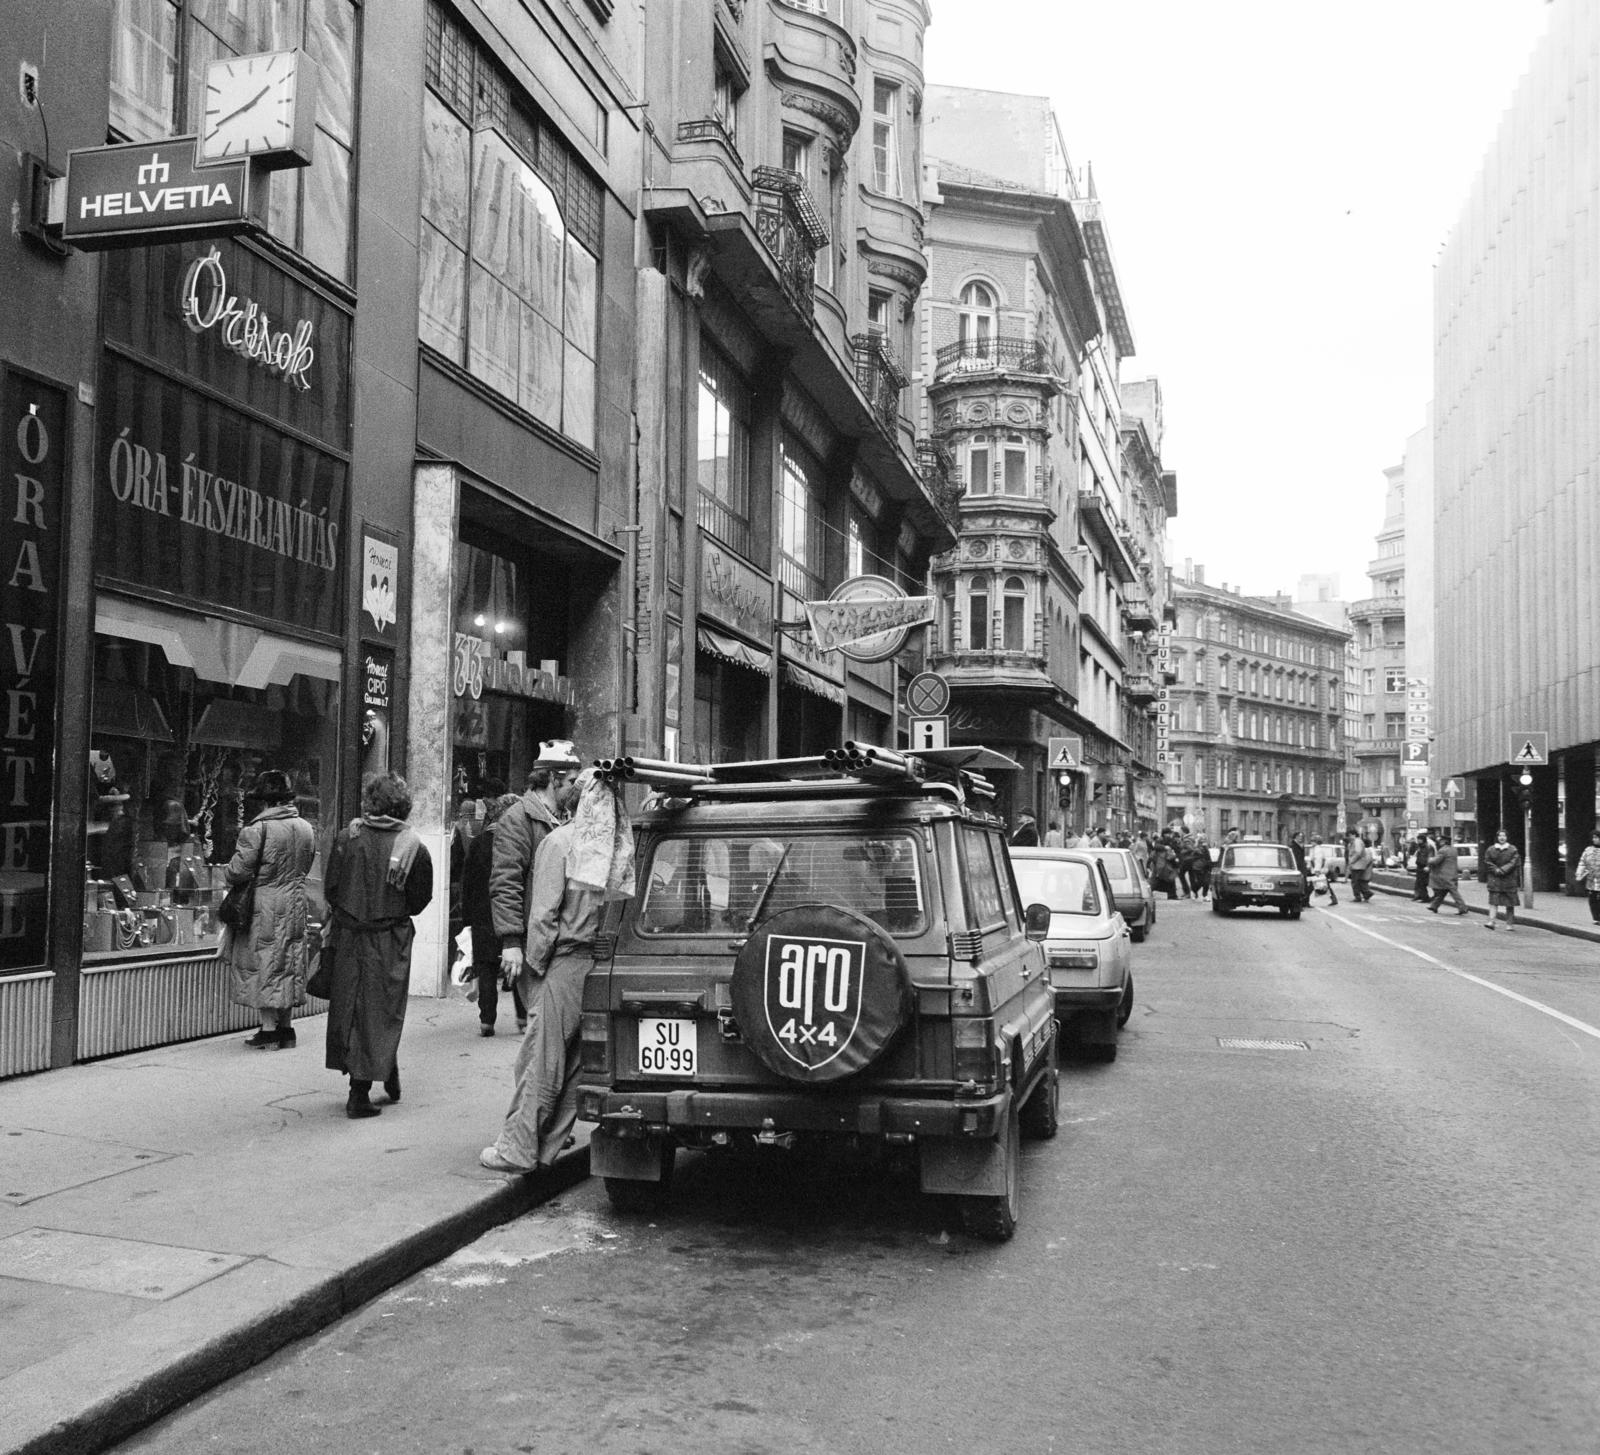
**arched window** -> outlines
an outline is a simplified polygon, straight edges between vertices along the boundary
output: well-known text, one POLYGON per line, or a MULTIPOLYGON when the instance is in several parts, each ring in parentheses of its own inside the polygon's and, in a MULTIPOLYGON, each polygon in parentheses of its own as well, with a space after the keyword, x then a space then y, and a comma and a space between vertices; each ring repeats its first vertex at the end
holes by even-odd
POLYGON ((1027 650, 1025 626, 1027 599, 1026 583, 1021 576, 1007 577, 1004 584, 1003 613, 1003 650, 1019 652, 1027 650))
POLYGON ((1002 454, 1003 466, 1003 489, 1005 494, 1012 496, 1025 496, 1031 494, 1031 471, 1029 467, 1029 450, 1025 437, 1019 433, 1007 433, 1003 438, 1002 454))
POLYGON ((968 644, 970 651, 989 651, 989 612, 990 578, 984 573, 971 578, 968 597, 968 644))
POLYGON ((961 354, 963 361, 990 362, 997 328, 995 295, 985 284, 975 281, 966 285, 959 296, 958 337, 962 345, 961 354))

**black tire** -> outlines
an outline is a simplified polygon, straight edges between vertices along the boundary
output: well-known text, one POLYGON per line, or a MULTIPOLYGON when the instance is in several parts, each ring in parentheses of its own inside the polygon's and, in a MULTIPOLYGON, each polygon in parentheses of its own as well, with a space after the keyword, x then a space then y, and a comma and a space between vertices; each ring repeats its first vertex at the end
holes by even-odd
POLYGON ((1214 898, 1212 902, 1213 913, 1224 916, 1230 915, 1231 911, 1231 907, 1227 902, 1219 898, 1214 898))
POLYGON ((847 909, 811 902, 775 912, 757 925, 736 954, 731 989, 734 1013, 746 1043, 767 1069, 786 1080, 816 1085, 835 1082, 867 1069, 885 1054, 912 1017, 912 993, 908 968, 896 942, 876 923, 847 909), (807 959, 822 944, 832 945, 825 980, 841 992, 841 1009, 831 1009, 818 983, 816 962, 807 959), (803 974, 816 993, 805 996, 806 1010, 780 1006, 788 974, 803 974), (836 982, 833 956, 846 956, 836 982), (810 967, 802 972, 792 968, 803 961, 810 967))
POLYGON ((1006 1242, 1013 1236, 1020 1216, 1020 1112, 1013 1101, 1000 1140, 1006 1159, 1006 1190, 1003 1194, 964 1196, 959 1199, 963 1229, 969 1237, 986 1242, 1006 1242))
POLYGON ((1126 1025, 1131 1016, 1134 1003, 1134 982, 1131 972, 1128 977, 1123 996, 1119 1004, 1116 1023, 1119 1029, 1126 1025))
POLYGON ((1288 909, 1288 917, 1292 920, 1300 920, 1302 913, 1302 909, 1299 905, 1288 909))
POLYGON ((1113 1063, 1116 1059, 1119 1045, 1113 1041, 1108 1043, 1100 1043, 1087 1046, 1086 1050, 1091 1060, 1106 1064, 1113 1063))
POLYGON ((603 1179, 608 1200, 615 1212, 631 1215, 646 1215, 664 1212, 670 1201, 676 1149, 671 1142, 663 1140, 660 1152, 661 1178, 657 1181, 646 1181, 608 1176, 603 1179))
POLYGON ((1022 1108, 1020 1115, 1020 1130, 1023 1135, 1035 1140, 1051 1140, 1057 1135, 1059 1128, 1059 1073, 1052 1054, 1047 1070, 1022 1108))

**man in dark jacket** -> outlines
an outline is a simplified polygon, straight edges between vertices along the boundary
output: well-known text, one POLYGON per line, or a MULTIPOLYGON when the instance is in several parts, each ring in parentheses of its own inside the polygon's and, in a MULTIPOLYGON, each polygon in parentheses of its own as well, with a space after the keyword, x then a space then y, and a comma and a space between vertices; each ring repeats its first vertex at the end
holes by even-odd
POLYGON ((1033 815, 1027 812, 1023 812, 1018 815, 1017 826, 1010 835, 1009 843, 1018 846, 1039 846, 1039 835, 1033 815))
MULTIPOLYGON (((494 837, 489 888, 494 933, 499 939, 502 976, 517 989, 524 1006, 532 1005, 534 985, 524 971, 524 943, 527 930, 527 908, 535 855, 540 842, 560 823, 556 802, 563 787, 575 780, 581 765, 570 740, 545 740, 527 777, 525 794, 501 815, 494 837)), ((519 1017, 518 1030, 526 1030, 526 1020, 519 1017)))

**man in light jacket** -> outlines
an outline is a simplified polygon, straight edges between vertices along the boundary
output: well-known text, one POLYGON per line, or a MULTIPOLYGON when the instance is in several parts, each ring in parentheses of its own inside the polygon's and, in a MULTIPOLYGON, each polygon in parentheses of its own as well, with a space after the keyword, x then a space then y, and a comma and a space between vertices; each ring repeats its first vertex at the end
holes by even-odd
POLYGON ((1347 863, 1353 897, 1359 902, 1367 902, 1373 898, 1370 881, 1374 858, 1371 848, 1362 838, 1353 836, 1347 863))
MULTIPOLYGON (((533 1006, 535 988, 532 977, 525 973, 524 944, 527 928, 527 910, 535 857, 539 844, 561 821, 556 804, 563 788, 575 779, 581 765, 570 740, 545 740, 527 776, 525 794, 501 815, 495 832, 489 890, 494 934, 499 938, 502 976, 506 983, 515 986, 524 1006, 533 1006)), ((526 1019, 518 1019, 518 1031, 526 1030, 526 1019)))

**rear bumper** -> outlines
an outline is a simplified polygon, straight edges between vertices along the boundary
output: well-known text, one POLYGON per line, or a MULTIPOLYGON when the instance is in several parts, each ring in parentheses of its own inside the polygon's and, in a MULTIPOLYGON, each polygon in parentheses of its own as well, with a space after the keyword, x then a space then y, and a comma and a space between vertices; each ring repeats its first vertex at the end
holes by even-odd
POLYGON ((769 1130, 876 1136, 888 1134, 985 1139, 998 1136, 1011 1101, 1009 1088, 986 1097, 947 1099, 884 1097, 870 1094, 784 1091, 619 1090, 580 1082, 578 1094, 579 1118, 596 1122, 614 1136, 644 1135, 653 1131, 769 1130))
POLYGON ((1055 987, 1055 1009, 1058 1019, 1064 1019, 1074 1014, 1114 1011, 1120 1007, 1125 989, 1121 986, 1097 987, 1055 987))

